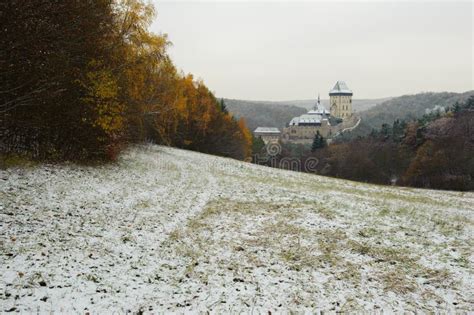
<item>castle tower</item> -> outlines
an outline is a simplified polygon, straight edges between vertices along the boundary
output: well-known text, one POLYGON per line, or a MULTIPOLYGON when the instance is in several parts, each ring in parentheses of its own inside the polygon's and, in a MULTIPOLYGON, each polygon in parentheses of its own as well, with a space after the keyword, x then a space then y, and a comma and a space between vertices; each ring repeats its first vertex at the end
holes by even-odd
POLYGON ((352 114, 352 96, 353 94, 351 90, 349 89, 344 81, 337 81, 333 89, 329 92, 330 100, 330 110, 331 116, 343 119, 349 118, 352 114))

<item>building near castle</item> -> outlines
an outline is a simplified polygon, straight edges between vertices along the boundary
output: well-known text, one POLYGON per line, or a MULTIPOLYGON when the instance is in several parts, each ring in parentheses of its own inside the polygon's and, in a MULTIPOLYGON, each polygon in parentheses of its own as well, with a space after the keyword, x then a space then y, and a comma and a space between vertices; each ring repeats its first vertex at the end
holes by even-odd
POLYGON ((260 137, 264 142, 266 144, 269 142, 276 142, 280 139, 281 133, 279 129, 278 128, 268 127, 259 127, 254 130, 254 136, 256 137, 260 137))
POLYGON ((258 127, 254 132, 255 136, 260 136, 266 143, 270 141, 276 141, 280 139, 284 142, 288 142, 306 144, 311 144, 318 131, 324 138, 329 138, 338 132, 343 128, 353 124, 352 107, 352 96, 353 94, 344 81, 337 81, 334 87, 329 91, 329 98, 330 110, 326 109, 321 103, 319 97, 313 108, 306 113, 298 117, 294 117, 282 131, 280 136, 280 131, 276 128, 258 127), (335 125, 330 125, 332 120, 335 125))

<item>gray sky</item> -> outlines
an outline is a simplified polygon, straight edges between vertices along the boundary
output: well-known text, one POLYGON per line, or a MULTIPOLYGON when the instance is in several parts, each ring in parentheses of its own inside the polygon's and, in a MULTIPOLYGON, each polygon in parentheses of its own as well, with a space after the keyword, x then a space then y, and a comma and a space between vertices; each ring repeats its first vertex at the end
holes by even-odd
POLYGON ((403 95, 426 91, 449 91, 460 92, 473 89, 473 6, 471 2, 307 2, 171 2, 154 0, 158 16, 152 26, 152 30, 157 33, 167 33, 173 45, 169 51, 179 69, 203 79, 207 86, 219 97, 259 100, 287 100, 315 98, 319 91, 324 99, 337 80, 344 80, 354 92, 354 98, 372 98, 403 95))

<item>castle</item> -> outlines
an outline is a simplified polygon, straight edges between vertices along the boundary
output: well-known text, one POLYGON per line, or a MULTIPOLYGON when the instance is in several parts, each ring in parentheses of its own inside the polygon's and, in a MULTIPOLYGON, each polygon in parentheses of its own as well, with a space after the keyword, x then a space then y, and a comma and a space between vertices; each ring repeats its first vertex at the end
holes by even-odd
POLYGON ((287 127, 283 128, 281 135, 281 141, 286 142, 308 144, 312 142, 318 131, 324 138, 329 138, 334 134, 339 131, 338 123, 349 120, 352 116, 352 96, 353 94, 344 81, 338 81, 330 91, 329 96, 330 112, 320 103, 319 95, 317 101, 313 108, 305 114, 298 117, 294 117, 289 123, 287 127))

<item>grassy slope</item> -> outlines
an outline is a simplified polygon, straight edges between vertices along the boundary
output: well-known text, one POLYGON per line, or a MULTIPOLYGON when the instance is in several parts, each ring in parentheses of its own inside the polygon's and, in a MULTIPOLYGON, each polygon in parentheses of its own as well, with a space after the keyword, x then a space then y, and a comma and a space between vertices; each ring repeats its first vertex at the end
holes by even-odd
POLYGON ((0 310, 49 311, 71 312, 125 310, 183 311, 196 310, 262 312, 284 310, 409 310, 468 311, 474 308, 472 299, 474 282, 472 261, 474 206, 474 194, 376 186, 268 168, 192 152, 154 146, 131 149, 117 164, 95 168, 67 165, 5 170, 0 172, 0 273, 0 310))

